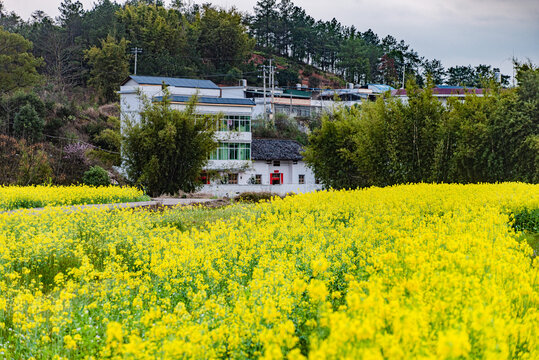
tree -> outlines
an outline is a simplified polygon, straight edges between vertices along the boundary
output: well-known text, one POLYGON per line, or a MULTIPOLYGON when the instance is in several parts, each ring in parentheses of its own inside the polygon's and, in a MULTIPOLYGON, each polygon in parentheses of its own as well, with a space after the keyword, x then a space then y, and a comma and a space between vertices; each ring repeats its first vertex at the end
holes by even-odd
POLYGON ((91 77, 88 83, 98 91, 99 95, 103 102, 111 102, 116 101, 118 97, 116 91, 121 83, 129 74, 129 64, 127 52, 127 48, 128 44, 126 40, 122 38, 118 43, 113 37, 109 35, 106 40, 102 40, 100 48, 94 46, 86 51, 86 58, 91 67, 91 77))
POLYGON ((353 155, 356 149, 356 144, 353 139, 359 128, 357 123, 356 110, 351 109, 338 109, 335 114, 331 115, 325 114, 322 119, 322 126, 313 132, 309 137, 309 144, 304 154, 304 159, 308 166, 312 168, 317 178, 328 188, 355 188, 359 186, 365 186, 364 176, 358 168, 353 155))
POLYGON ((36 111, 38 116, 42 119, 46 118, 48 112, 52 110, 52 104, 45 104, 35 93, 31 92, 30 93, 19 90, 12 95, 3 97, 0 102, 0 132, 9 135, 13 135, 13 128, 14 118, 21 110, 25 105, 29 105, 36 111))
POLYGON ((211 70, 220 73, 225 73, 235 67, 239 67, 248 60, 253 49, 254 45, 254 40, 247 35, 246 29, 242 23, 241 15, 233 8, 227 11, 222 9, 218 9, 206 4, 203 8, 203 13, 197 25, 200 34, 197 43, 198 51, 205 60, 205 63, 211 64, 211 70))
POLYGON ((126 39, 133 46, 142 48, 144 52, 138 59, 138 72, 145 75, 168 76, 191 76, 196 75, 198 69, 202 68, 196 48, 198 36, 195 26, 189 22, 187 18, 174 9, 167 9, 159 5, 150 5, 138 1, 135 5, 127 5, 116 13, 118 28, 124 29, 117 34, 126 39))
POLYGON ((339 56, 339 66, 344 73, 344 77, 348 82, 359 83, 363 80, 366 81, 371 78, 370 73, 370 64, 368 55, 371 46, 366 44, 364 40, 359 37, 351 37, 344 41, 339 51, 338 58, 339 56))
POLYGON ((13 127, 14 127, 14 132, 17 137, 26 139, 32 142, 35 142, 41 139, 43 131, 44 124, 44 120, 41 118, 39 116, 35 109, 29 104, 25 104, 15 116, 13 127))
POLYGON ((42 65, 42 59, 37 59, 29 52, 32 48, 32 43, 20 35, 7 32, 0 27, 0 96, 9 93, 16 89, 27 89, 39 84, 42 78, 36 70, 42 65))
POLYGON ((274 48, 276 44, 275 34, 278 18, 279 18, 276 6, 276 0, 258 0, 254 8, 255 15, 251 26, 258 41, 259 45, 268 50, 274 48))
POLYGON ((435 59, 431 60, 425 60, 423 63, 423 75, 426 79, 430 75, 434 84, 439 85, 443 84, 446 74, 446 72, 440 60, 435 59))
POLYGON ((470 65, 466 66, 460 66, 450 67, 447 72, 448 74, 447 84, 453 86, 462 86, 473 87, 476 82, 476 78, 474 70, 470 65))
POLYGON ((194 191, 200 184, 198 178, 212 151, 217 148, 217 143, 214 138, 216 117, 196 115, 196 95, 191 100, 184 111, 172 110, 167 93, 161 102, 151 104, 147 102, 140 116, 140 121, 128 121, 125 128, 124 147, 128 175, 133 181, 145 187, 152 196, 157 196, 164 193, 174 194, 180 190, 187 192, 194 191))
POLYGON ((20 25, 22 24, 22 20, 21 19, 15 12, 11 12, 9 13, 4 11, 4 5, 1 0, 0 1, 0 27, 2 27, 6 30, 12 32, 14 32, 19 29, 20 25))
POLYGON ((113 35, 118 31, 115 12, 121 9, 120 5, 110 0, 99 0, 91 10, 85 12, 82 20, 83 36, 88 47, 95 46, 99 46, 102 40, 107 38, 108 35, 113 35))

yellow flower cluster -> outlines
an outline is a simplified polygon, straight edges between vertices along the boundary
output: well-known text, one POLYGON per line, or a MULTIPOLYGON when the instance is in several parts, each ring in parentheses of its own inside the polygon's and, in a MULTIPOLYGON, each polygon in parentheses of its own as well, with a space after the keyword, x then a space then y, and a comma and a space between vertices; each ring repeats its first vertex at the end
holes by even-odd
POLYGON ((97 204, 138 201, 148 199, 144 195, 142 191, 132 187, 102 186, 96 187, 83 185, 61 186, 50 186, 46 185, 30 186, 4 186, 0 185, 0 210, 11 210, 21 208, 29 208, 64 205, 97 204))
POLYGON ((516 183, 473 185, 409 185, 348 191, 317 192, 256 205, 233 218, 184 231, 172 221, 164 221, 185 210, 178 209, 163 213, 141 211, 88 209, 70 214, 51 207, 36 215, 22 213, 0 214, 0 357, 11 359, 185 359, 237 358, 290 359, 506 359, 510 358, 537 359, 539 352, 539 268, 530 248, 511 227, 511 213, 523 209, 539 209, 539 186, 516 183))

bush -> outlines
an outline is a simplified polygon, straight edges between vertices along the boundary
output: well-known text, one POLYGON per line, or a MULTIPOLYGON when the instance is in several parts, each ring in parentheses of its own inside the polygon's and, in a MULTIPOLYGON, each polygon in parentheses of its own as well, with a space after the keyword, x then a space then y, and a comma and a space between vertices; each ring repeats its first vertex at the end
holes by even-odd
POLYGON ((48 156, 46 152, 43 144, 27 145, 23 140, 20 144, 21 156, 19 164, 17 182, 20 185, 34 185, 48 183, 52 182, 53 173, 48 156))
POLYGON ((235 199, 235 200, 247 202, 258 202, 263 201, 261 200, 267 201, 271 200, 272 197, 277 195, 268 192, 245 192, 238 195, 235 199))
POLYGON ((83 180, 83 184, 91 186, 109 186, 111 183, 109 176, 106 170, 99 166, 94 166, 84 173, 83 180))
POLYGON ((0 185, 5 184, 11 184, 16 182, 17 178, 17 173, 19 165, 20 152, 20 148, 19 144, 15 138, 4 135, 0 135, 0 185))
POLYGON ((33 142, 38 141, 42 138, 43 132, 44 122, 42 118, 40 118, 38 114, 32 105, 28 104, 23 106, 20 110, 15 116, 13 125, 14 131, 16 136, 33 142))
POLYGON ((61 159, 61 168, 59 169, 60 177, 58 180, 60 184, 69 184, 81 182, 85 172, 89 170, 91 164, 87 156, 87 152, 92 148, 90 146, 84 143, 72 143, 74 144, 69 144, 63 147, 61 159))

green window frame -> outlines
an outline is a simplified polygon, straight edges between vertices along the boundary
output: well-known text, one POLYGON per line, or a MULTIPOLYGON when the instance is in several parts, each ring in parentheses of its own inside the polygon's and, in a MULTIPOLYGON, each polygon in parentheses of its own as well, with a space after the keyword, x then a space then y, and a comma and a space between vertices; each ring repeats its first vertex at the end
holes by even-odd
POLYGON ((219 143, 218 147, 210 156, 210 160, 250 160, 251 152, 250 143, 219 143))
POLYGON ((225 115, 220 119, 218 127, 218 131, 228 131, 247 132, 251 132, 251 120, 250 116, 230 115, 225 115))

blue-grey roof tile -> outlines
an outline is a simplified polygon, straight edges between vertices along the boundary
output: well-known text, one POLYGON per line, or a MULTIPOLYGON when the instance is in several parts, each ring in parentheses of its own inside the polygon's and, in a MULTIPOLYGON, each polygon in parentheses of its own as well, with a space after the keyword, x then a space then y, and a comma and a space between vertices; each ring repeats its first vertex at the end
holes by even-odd
POLYGON ((180 78, 164 77, 146 76, 140 76, 134 75, 129 77, 140 84, 156 85, 160 85, 164 83, 169 86, 180 87, 194 88, 209 89, 220 89, 216 84, 209 80, 192 79, 180 78))
POLYGON ((299 161, 303 159, 302 153, 304 148, 297 142, 293 140, 275 139, 253 139, 251 145, 251 158, 254 160, 290 160, 299 161))
MULTIPOLYGON (((200 104, 208 104, 231 105, 236 105, 255 106, 255 102, 251 99, 239 98, 221 98, 203 97, 199 97, 197 102, 200 104)), ((187 96, 174 95, 169 97, 172 102, 188 102, 190 98, 187 96)), ((163 97, 162 96, 153 97, 155 101, 162 101, 163 97)))

